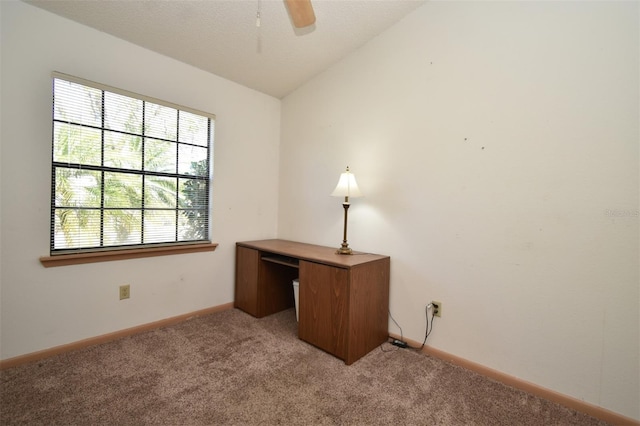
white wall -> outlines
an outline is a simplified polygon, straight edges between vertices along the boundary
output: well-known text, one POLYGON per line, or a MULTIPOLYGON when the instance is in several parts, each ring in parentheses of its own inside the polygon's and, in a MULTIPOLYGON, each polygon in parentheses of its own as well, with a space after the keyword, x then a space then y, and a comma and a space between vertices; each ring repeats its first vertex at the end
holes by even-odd
MULTIPOLYGON (((338 247, 342 236, 341 200, 329 197, 340 172, 349 164, 366 198, 352 199, 348 237, 352 249, 391 255, 391 311, 409 339, 423 341, 426 304, 433 299, 443 302, 443 317, 437 321, 427 344, 486 366, 640 420, 638 219, 639 197, 639 10, 637 2, 431 2, 283 100, 280 183, 279 237, 338 247)), ((400 332, 390 321, 391 332, 400 332)))
POLYGON ((0 357, 4 359, 233 301, 234 241, 275 237, 277 232, 278 151, 280 135, 280 101, 97 31, 77 24, 21 2, 1 1, 1 88, 2 92, 1 165, 1 348, 0 357), (214 171, 213 240, 220 244, 215 252, 169 256, 44 269, 37 259, 49 253, 51 126, 51 75, 54 70, 216 114, 214 171), (118 285, 131 283, 131 300, 118 301, 118 285))

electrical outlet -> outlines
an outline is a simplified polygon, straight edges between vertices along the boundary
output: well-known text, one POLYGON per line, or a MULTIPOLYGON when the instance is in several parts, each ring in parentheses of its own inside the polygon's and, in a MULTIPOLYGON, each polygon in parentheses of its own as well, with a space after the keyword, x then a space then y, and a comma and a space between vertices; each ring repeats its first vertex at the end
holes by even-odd
POLYGON ((432 304, 433 314, 434 316, 441 317, 442 313, 442 303, 437 301, 432 301, 431 304, 432 304))
POLYGON ((124 285, 121 285, 119 288, 119 294, 120 300, 127 299, 131 298, 130 297, 130 285, 128 284, 124 285))

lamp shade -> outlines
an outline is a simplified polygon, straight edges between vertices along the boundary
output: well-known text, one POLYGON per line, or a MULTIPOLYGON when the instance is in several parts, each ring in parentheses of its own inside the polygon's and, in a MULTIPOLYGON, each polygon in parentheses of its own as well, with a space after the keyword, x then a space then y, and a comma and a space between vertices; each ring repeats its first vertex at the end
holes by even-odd
POLYGON ((348 166, 346 171, 341 174, 337 185, 333 192, 332 191, 331 196, 342 197, 359 197, 363 196, 357 185, 355 177, 349 170, 348 166))

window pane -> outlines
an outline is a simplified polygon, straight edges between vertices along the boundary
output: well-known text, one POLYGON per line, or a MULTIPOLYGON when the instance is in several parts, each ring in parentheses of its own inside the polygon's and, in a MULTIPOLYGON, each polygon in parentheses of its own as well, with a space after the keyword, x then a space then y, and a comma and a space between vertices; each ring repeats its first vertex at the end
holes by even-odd
POLYGON ((105 246, 141 244, 141 219, 142 215, 140 210, 132 210, 122 209, 120 210, 105 210, 104 215, 103 244, 105 246))
POLYGON ((180 191, 179 208, 183 209, 198 208, 202 208, 208 205, 208 185, 206 180, 202 179, 179 179, 180 191))
POLYGON ((206 177, 208 172, 207 149, 205 148, 180 144, 178 157, 179 159, 179 165, 178 174, 186 174, 206 177))
POLYGON ((69 249, 87 247, 100 247, 100 210, 71 209, 55 209, 54 218, 55 225, 53 245, 55 249, 69 249))
POLYGON ((176 213, 174 210, 164 211, 153 211, 145 210, 144 237, 144 243, 175 242, 176 240, 176 213))
POLYGON ((177 188, 177 178, 150 176, 145 177, 145 208, 176 208, 177 188))
POLYGON ((54 139, 53 143, 54 147, 53 160, 59 162, 89 165, 100 165, 101 161, 101 130, 62 123, 54 122, 54 139))
POLYGON ((142 151, 141 138, 139 137, 115 132, 105 131, 104 134, 105 143, 104 154, 105 158, 104 166, 126 169, 140 170, 142 166, 142 151))
POLYGON ((100 207, 101 203, 101 173, 96 171, 81 170, 61 167, 55 167, 55 207, 100 207))
POLYGON ((104 177, 105 181, 104 188, 104 208, 142 208, 142 176, 134 174, 105 172, 104 177))
POLYGON ((94 88, 58 79, 54 79, 54 119, 69 122, 94 126, 101 126, 102 120, 102 91, 94 88))
POLYGON ((202 179, 180 179, 180 201, 179 208, 181 209, 179 235, 181 241, 188 240, 207 239, 208 225, 208 185, 206 180, 202 179))
POLYGON ((208 147, 208 124, 209 120, 205 117, 183 111, 180 111, 179 136, 179 142, 193 144, 205 147, 208 147))
POLYGON ((145 135, 148 136, 175 141, 177 137, 177 110, 167 107, 147 102, 145 106, 145 135))
POLYGON ((214 122, 207 117, 134 97, 118 94, 106 87, 94 88, 90 82, 84 84, 71 82, 55 77, 53 83, 54 97, 53 120, 53 196, 51 208, 51 251, 66 249, 84 249, 204 240, 209 238, 209 196, 214 122))
POLYGON ((179 241, 203 240, 208 238, 207 231, 207 209, 202 209, 200 210, 194 210, 182 211, 179 217, 179 241))
POLYGON ((104 127, 108 129, 137 134, 142 134, 142 115, 143 101, 125 96, 109 92, 105 92, 104 97, 104 102, 105 122, 104 127))
POLYGON ((146 139, 145 144, 145 154, 144 158, 145 162, 145 170, 150 171, 172 173, 176 173, 177 169, 177 144, 174 142, 161 141, 152 139, 146 139))

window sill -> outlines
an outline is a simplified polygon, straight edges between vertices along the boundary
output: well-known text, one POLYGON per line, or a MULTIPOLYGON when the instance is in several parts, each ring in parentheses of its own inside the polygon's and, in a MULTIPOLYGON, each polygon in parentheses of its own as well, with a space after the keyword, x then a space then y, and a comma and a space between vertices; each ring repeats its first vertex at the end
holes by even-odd
POLYGON ((206 243, 204 244, 196 244, 177 246, 136 249, 74 254, 70 254, 51 256, 44 256, 39 259, 44 267, 53 267, 89 263, 121 260, 159 256, 214 251, 218 245, 217 243, 206 243))

